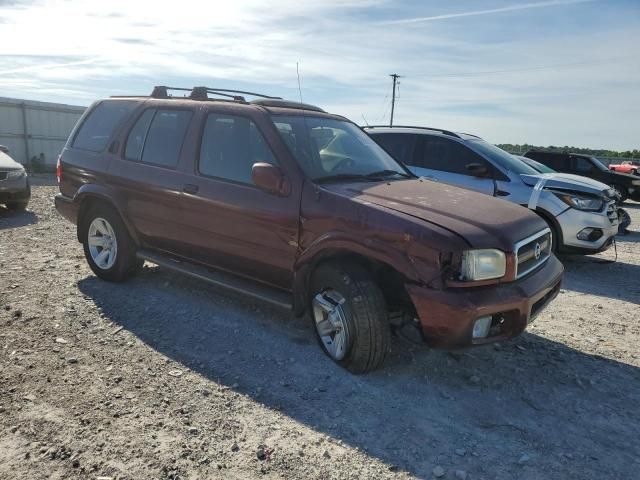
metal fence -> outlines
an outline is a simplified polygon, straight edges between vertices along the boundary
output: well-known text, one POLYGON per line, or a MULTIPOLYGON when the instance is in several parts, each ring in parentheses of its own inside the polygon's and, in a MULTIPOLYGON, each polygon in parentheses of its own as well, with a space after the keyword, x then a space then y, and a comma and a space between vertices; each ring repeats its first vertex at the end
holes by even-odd
POLYGON ((9 148, 11 157, 26 166, 31 170, 52 170, 55 166, 58 155, 61 151, 72 129, 87 107, 85 107, 0 97, 0 144, 4 145, 9 148))

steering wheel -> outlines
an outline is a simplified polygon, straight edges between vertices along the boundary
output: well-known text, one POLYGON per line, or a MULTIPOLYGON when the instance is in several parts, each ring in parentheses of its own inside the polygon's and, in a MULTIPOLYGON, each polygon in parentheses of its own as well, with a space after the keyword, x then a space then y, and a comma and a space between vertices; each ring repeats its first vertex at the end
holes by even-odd
POLYGON ((352 158, 348 157, 346 157, 341 160, 331 169, 330 173, 334 173, 338 172, 343 169, 346 168, 355 166, 355 162, 352 158))

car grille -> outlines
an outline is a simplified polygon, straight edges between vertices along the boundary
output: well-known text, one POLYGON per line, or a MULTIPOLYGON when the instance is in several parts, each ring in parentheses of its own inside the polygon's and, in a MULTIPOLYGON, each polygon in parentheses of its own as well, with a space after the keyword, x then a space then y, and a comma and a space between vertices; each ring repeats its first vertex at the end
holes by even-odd
POLYGON ((546 229, 538 233, 521 241, 516 244, 514 250, 516 254, 516 278, 521 278, 540 266, 548 260, 552 251, 552 235, 550 229, 546 229))
POLYGON ((8 175, 8 172, 4 172, 0 171, 0 181, 6 179, 8 175))

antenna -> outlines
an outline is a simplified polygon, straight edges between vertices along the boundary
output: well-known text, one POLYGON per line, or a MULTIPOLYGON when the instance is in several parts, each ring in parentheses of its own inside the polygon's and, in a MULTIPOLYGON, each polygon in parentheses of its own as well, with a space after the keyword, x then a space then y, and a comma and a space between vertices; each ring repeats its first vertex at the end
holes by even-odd
POLYGON ((366 119, 364 115, 365 114, 361 114, 362 117, 364 121, 368 128, 370 126, 368 121, 366 119))
POLYGON ((296 62, 296 69, 298 86, 300 99, 300 102, 303 103, 303 98, 301 88, 301 83, 299 69, 299 62, 296 62))

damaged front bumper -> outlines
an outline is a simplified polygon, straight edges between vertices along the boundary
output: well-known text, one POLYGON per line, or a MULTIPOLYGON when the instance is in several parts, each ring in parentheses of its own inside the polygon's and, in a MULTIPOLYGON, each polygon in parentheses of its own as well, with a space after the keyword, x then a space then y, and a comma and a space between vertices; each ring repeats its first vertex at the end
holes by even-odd
POLYGON ((406 288, 412 300, 417 313, 423 337, 426 343, 433 347, 451 349, 460 348, 506 340, 522 333, 526 327, 559 292, 564 268, 554 255, 538 270, 517 281, 489 286, 436 290, 421 285, 407 284, 406 288), (474 338, 474 328, 478 319, 490 317, 490 324, 485 336, 481 338, 474 338))

